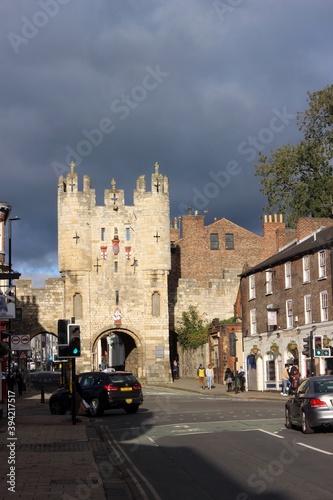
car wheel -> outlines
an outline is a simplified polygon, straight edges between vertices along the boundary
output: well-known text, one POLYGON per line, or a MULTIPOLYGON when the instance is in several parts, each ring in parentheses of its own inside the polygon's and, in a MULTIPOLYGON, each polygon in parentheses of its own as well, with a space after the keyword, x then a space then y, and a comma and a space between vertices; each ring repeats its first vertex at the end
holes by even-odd
POLYGON ((90 407, 88 411, 89 415, 93 417, 100 416, 103 414, 103 410, 101 409, 99 400, 97 398, 93 398, 90 402, 90 407))
POLYGON ((290 411, 286 408, 285 411, 285 427, 288 429, 293 429, 294 427, 294 426, 291 421, 290 411))
POLYGON ((65 415, 66 413, 66 411, 58 400, 54 399, 49 402, 49 406, 51 414, 54 415, 65 415))
POLYGON ((125 410, 127 414, 133 414, 137 412, 139 408, 139 405, 133 405, 126 407, 125 410))
POLYGON ((301 424, 302 432, 305 434, 312 434, 314 431, 314 429, 310 427, 310 426, 308 422, 307 418, 304 411, 302 411, 301 420, 301 424))

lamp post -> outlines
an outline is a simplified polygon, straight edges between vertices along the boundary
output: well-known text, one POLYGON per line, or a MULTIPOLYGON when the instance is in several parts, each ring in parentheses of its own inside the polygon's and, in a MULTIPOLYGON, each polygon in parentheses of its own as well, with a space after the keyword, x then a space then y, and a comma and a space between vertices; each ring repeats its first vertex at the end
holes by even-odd
MULTIPOLYGON (((8 284, 10 289, 12 283, 12 276, 11 278, 12 272, 12 222, 20 219, 20 217, 8 218, 9 225, 8 240, 8 248, 9 270, 9 277, 8 284)), ((8 380, 10 387, 11 385, 11 330, 11 318, 9 318, 8 323, 8 343, 9 347, 8 360, 8 380)), ((7 417, 9 413, 8 410, 8 386, 7 389, 7 417)))

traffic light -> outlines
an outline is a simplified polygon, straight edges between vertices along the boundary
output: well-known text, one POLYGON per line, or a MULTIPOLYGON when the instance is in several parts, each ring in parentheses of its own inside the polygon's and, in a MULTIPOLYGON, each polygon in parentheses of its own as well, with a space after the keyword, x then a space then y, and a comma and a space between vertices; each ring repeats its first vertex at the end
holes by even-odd
POLYGON ((5 343, 8 343, 9 341, 9 337, 8 333, 1 332, 1 341, 5 343))
POLYGON ((65 319, 59 319, 58 322, 58 344, 63 345, 69 344, 68 343, 68 339, 67 328, 70 321, 65 319))
POLYGON ((314 355, 317 356, 321 356, 322 354, 322 336, 320 335, 316 335, 315 337, 314 335, 313 341, 314 355))
POLYGON ((310 337, 307 337, 303 339, 303 347, 302 354, 306 357, 311 357, 311 346, 310 337))
POLYGON ((321 356, 326 357, 331 356, 331 349, 328 347, 324 348, 321 351, 321 356))
POLYGON ((230 332, 232 333, 229 333, 229 350, 230 356, 236 356, 236 337, 234 332, 230 332))
POLYGON ((80 325, 76 324, 68 324, 67 327, 68 338, 69 356, 72 357, 77 357, 81 356, 81 330, 80 325))

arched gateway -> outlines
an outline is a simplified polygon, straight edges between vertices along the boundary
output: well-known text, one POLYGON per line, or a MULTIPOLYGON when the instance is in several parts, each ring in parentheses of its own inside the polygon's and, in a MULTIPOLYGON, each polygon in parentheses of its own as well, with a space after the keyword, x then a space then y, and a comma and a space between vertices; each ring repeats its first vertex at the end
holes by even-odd
POLYGON ((104 205, 96 205, 96 195, 88 176, 83 175, 83 188, 73 162, 66 176, 61 175, 58 180, 58 265, 61 278, 46 279, 45 288, 32 289, 31 280, 17 280, 17 294, 23 310, 23 321, 12 326, 18 331, 22 329, 32 335, 37 331, 58 332, 58 320, 65 320, 80 324, 81 338, 81 356, 76 359, 76 372, 97 370, 102 363, 131 370, 144 383, 171 382, 169 334, 168 278, 171 267, 169 186, 167 177, 161 174, 157 162, 151 175, 150 192, 146 187, 146 176, 140 176, 137 180, 133 195, 133 204, 126 206, 124 191, 116 187, 116 181, 112 178, 111 189, 104 190, 104 205))
POLYGON ((142 378, 143 374, 142 365, 142 345, 137 335, 134 333, 125 329, 119 328, 112 328, 104 331, 98 335, 93 343, 93 368, 96 370, 108 367, 112 367, 118 370, 125 370, 130 371, 135 374, 138 378, 142 378))

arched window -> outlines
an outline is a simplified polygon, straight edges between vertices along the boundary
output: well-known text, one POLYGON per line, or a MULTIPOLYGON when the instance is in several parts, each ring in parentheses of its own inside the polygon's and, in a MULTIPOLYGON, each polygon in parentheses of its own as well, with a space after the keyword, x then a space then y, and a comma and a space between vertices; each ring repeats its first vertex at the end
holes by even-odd
POLYGON ((156 316, 154 317, 160 316, 160 296, 159 292, 154 292, 152 295, 152 316, 156 316))
POLYGON ((73 298, 73 315, 75 318, 75 320, 81 319, 82 317, 82 297, 80 293, 76 293, 73 298))

